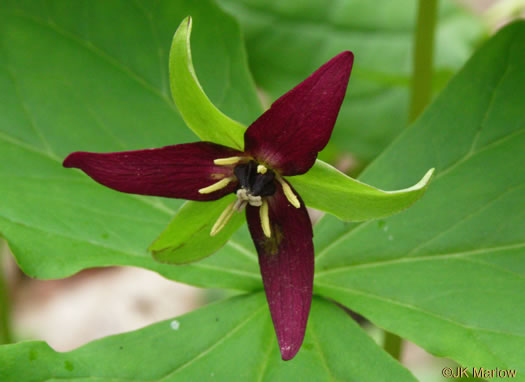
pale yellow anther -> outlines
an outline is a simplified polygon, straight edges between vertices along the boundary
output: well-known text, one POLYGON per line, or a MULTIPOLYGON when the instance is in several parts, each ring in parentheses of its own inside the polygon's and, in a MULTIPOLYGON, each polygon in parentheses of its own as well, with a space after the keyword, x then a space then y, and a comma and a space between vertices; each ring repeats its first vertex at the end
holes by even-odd
POLYGON ((243 158, 244 157, 234 156, 232 157, 222 158, 216 159, 214 160, 214 164, 219 165, 231 165, 239 163, 243 158))
POLYGON ((232 177, 227 177, 207 187, 202 188, 197 191, 201 194, 208 194, 219 190, 222 189, 228 185, 233 179, 232 177))
POLYGON ((269 238, 271 237, 271 231, 269 217, 268 206, 268 202, 265 200, 263 200, 259 210, 261 225, 264 235, 269 238))
POLYGON ((259 164, 257 167, 257 173, 264 174, 267 172, 267 168, 263 165, 259 164))
POLYGON ((224 228, 231 218, 233 214, 235 211, 234 207, 237 201, 238 200, 235 200, 226 207, 226 208, 221 214, 212 228, 210 234, 211 236, 215 236, 218 233, 224 228))
POLYGON ((277 178, 281 185, 284 193, 287 199, 295 208, 299 208, 300 206, 300 202, 296 196, 287 182, 279 176, 277 178))

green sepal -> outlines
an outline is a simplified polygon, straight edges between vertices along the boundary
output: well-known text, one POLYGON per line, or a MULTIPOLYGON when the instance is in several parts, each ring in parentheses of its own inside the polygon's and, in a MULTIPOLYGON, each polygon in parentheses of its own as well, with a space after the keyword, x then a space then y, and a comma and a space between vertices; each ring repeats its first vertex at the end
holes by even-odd
POLYGON ((180 208, 167 227, 153 243, 149 249, 153 254, 154 259, 163 263, 184 264, 200 260, 212 254, 225 245, 231 236, 245 221, 245 213, 235 213, 223 229, 215 236, 210 235, 212 227, 226 207, 234 200, 235 196, 231 194, 221 199, 210 202, 200 202, 188 201, 180 208))
POLYGON ((189 128, 204 141, 209 141, 242 150, 244 145, 243 138, 245 127, 241 124, 229 118, 213 105, 205 93, 197 78, 192 61, 190 42, 192 19, 188 16, 180 24, 173 38, 169 58, 169 70, 171 91, 173 99, 182 117, 189 128))
POLYGON ((317 160, 315 164, 306 174, 287 178, 304 200, 306 205, 329 213, 345 221, 360 221, 379 218, 388 216, 408 208, 424 194, 433 175, 434 169, 428 170, 418 183, 408 188, 394 191, 384 191, 359 181, 348 176, 323 161, 317 160))

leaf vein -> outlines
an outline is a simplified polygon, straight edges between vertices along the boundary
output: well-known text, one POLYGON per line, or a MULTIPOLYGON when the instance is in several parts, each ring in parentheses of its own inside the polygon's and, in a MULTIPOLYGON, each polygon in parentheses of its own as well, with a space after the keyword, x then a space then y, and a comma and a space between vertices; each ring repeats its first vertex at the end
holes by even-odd
POLYGON ((375 267, 386 266, 393 264, 404 263, 450 259, 461 257, 481 255, 490 253, 496 251, 511 250, 525 248, 525 242, 522 242, 514 244, 496 247, 485 248, 452 253, 445 253, 412 257, 403 257, 366 263, 341 266, 322 271, 316 273, 316 278, 327 274, 336 273, 352 269, 359 269, 375 267))
POLYGON ((53 24, 45 21, 37 17, 28 14, 17 8, 16 14, 39 25, 49 29, 62 36, 75 42, 97 57, 100 58, 115 68, 124 73, 151 93, 159 97, 172 110, 177 113, 175 106, 168 97, 152 85, 145 79, 137 73, 114 57, 108 54, 96 46, 90 41, 78 35, 64 29, 53 23, 53 24))
POLYGON ((470 332, 481 331, 500 335, 504 335, 512 337, 516 337, 525 338, 525 334, 514 333, 493 329, 476 327, 468 325, 464 323, 456 321, 452 319, 416 306, 403 302, 366 292, 350 288, 327 284, 323 284, 322 287, 330 288, 373 299, 381 301, 388 304, 395 305, 427 315, 465 329, 470 332))
POLYGON ((182 365, 178 367, 159 379, 159 381, 165 380, 170 377, 178 373, 189 366, 205 356, 223 343, 229 338, 244 327, 244 326, 258 315, 265 307, 263 304, 262 306, 245 319, 236 325, 233 329, 229 331, 217 341, 209 347, 201 352, 196 356, 191 359, 182 365))

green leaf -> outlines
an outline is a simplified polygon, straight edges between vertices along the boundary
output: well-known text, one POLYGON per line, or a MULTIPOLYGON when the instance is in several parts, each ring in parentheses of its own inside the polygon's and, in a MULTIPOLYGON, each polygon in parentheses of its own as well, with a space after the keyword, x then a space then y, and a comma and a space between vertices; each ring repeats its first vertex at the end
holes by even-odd
POLYGON ((243 125, 229 118, 216 108, 206 95, 197 78, 193 66, 191 55, 190 39, 192 24, 191 16, 182 21, 174 36, 171 48, 169 61, 171 90, 173 98, 186 124, 203 140, 217 143, 242 150, 244 146, 243 136, 245 129, 243 125))
POLYGON ((309 172, 300 176, 290 177, 289 180, 304 200, 308 206, 330 213, 345 221, 359 221, 379 218, 388 216, 407 208, 420 198, 425 192, 428 186, 434 170, 429 170, 420 181, 410 188, 396 191, 383 191, 354 179, 344 174, 328 164, 318 160, 309 172))
POLYGON ((503 29, 480 50, 415 124, 399 137, 363 175, 364 181, 390 188, 412 181, 414 175, 431 166, 436 166, 436 175, 425 197, 410 210, 383 221, 358 224, 343 224, 328 216, 317 227, 316 292, 340 302, 362 314, 379 326, 415 342, 433 354, 454 359, 461 364, 489 368, 517 368, 519 378, 525 379, 525 327, 523 323, 525 308, 521 303, 525 286, 525 143, 525 70, 525 22, 519 22, 503 29))
MULTIPOLYGON (((353 153, 361 162, 368 162, 381 152, 407 124, 408 104, 412 69, 411 56, 417 0, 400 0, 396 1, 342 0, 328 3, 317 0, 289 0, 285 2, 260 0, 219 0, 220 5, 236 16, 241 23, 246 39, 250 65, 258 86, 268 93, 270 100, 274 100, 303 80, 322 64, 343 50, 352 50, 355 54, 355 61, 348 92, 335 127, 331 144, 341 151, 353 153)), ((474 16, 450 1, 440 1, 441 7, 439 14, 435 57, 436 73, 435 80, 436 90, 440 89, 471 54, 473 47, 484 33, 484 29, 474 16)))
POLYGON ((158 381, 288 381, 304 380, 327 381, 416 381, 411 374, 379 348, 365 332, 342 310, 332 303, 319 299, 313 301, 311 315, 303 347, 292 361, 285 362, 281 360, 266 302, 262 294, 242 296, 212 305, 173 320, 165 321, 137 331, 105 338, 91 343, 71 352, 57 353, 42 342, 27 342, 14 345, 0 346, 0 379, 4 382, 40 382, 52 380, 121 382, 125 380, 158 381))
POLYGON ((189 201, 182 206, 168 226, 149 248, 156 260, 167 263, 182 264, 199 260, 213 253, 225 245, 234 232, 245 222, 245 213, 235 213, 225 227, 215 236, 210 235, 211 229, 225 208, 236 198, 233 194, 216 201, 206 203, 189 201))
POLYGON ((169 96, 168 51, 175 28, 190 13, 198 26, 193 33, 192 42, 197 74, 206 93, 215 104, 236 119, 249 124, 259 113, 258 101, 247 69, 238 25, 210 1, 127 1, 123 0, 72 2, 66 0, 40 1, 4 1, 0 2, 0 85, 2 91, 0 110, 0 234, 6 238, 21 268, 31 277, 44 278, 65 277, 82 269, 96 266, 129 265, 151 269, 169 278, 203 286, 232 288, 249 290, 260 288, 260 278, 255 253, 235 243, 247 233, 243 230, 236 240, 222 249, 220 255, 197 264, 177 267, 156 262, 146 250, 172 218, 182 201, 124 194, 107 189, 75 170, 62 168, 61 162, 66 155, 76 150, 106 152, 157 147, 197 140, 180 117, 169 96))

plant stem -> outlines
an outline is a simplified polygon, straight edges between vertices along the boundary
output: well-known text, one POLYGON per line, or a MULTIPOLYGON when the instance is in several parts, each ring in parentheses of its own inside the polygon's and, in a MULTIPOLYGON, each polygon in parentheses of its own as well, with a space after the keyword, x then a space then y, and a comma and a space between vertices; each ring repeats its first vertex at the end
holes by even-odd
POLYGON ((10 327, 10 319, 9 298, 9 294, 6 281, 4 275, 3 262, 4 256, 4 252, 2 248, 3 244, 0 239, 0 344, 4 344, 11 343, 12 339, 10 327))
MULTIPOLYGON (((409 123, 412 123, 421 113, 431 100, 432 92, 433 58, 435 30, 436 26, 438 5, 438 0, 419 0, 418 5, 417 23, 414 42, 413 57, 413 72, 411 88, 411 95, 409 115, 409 123)), ((400 360, 402 349, 402 340, 399 336, 385 331, 383 348, 394 358, 400 360)))
POLYGON ((433 57, 434 45, 434 39, 437 16, 438 0, 419 0, 418 7, 417 24, 416 28, 413 52, 413 71, 409 117, 409 123, 413 122, 424 109, 431 100, 432 92, 433 57))
POLYGON ((402 339, 398 336, 389 332, 385 331, 384 334, 384 339, 383 346, 386 351, 394 358, 399 361, 400 361, 401 354, 402 348, 402 339))

